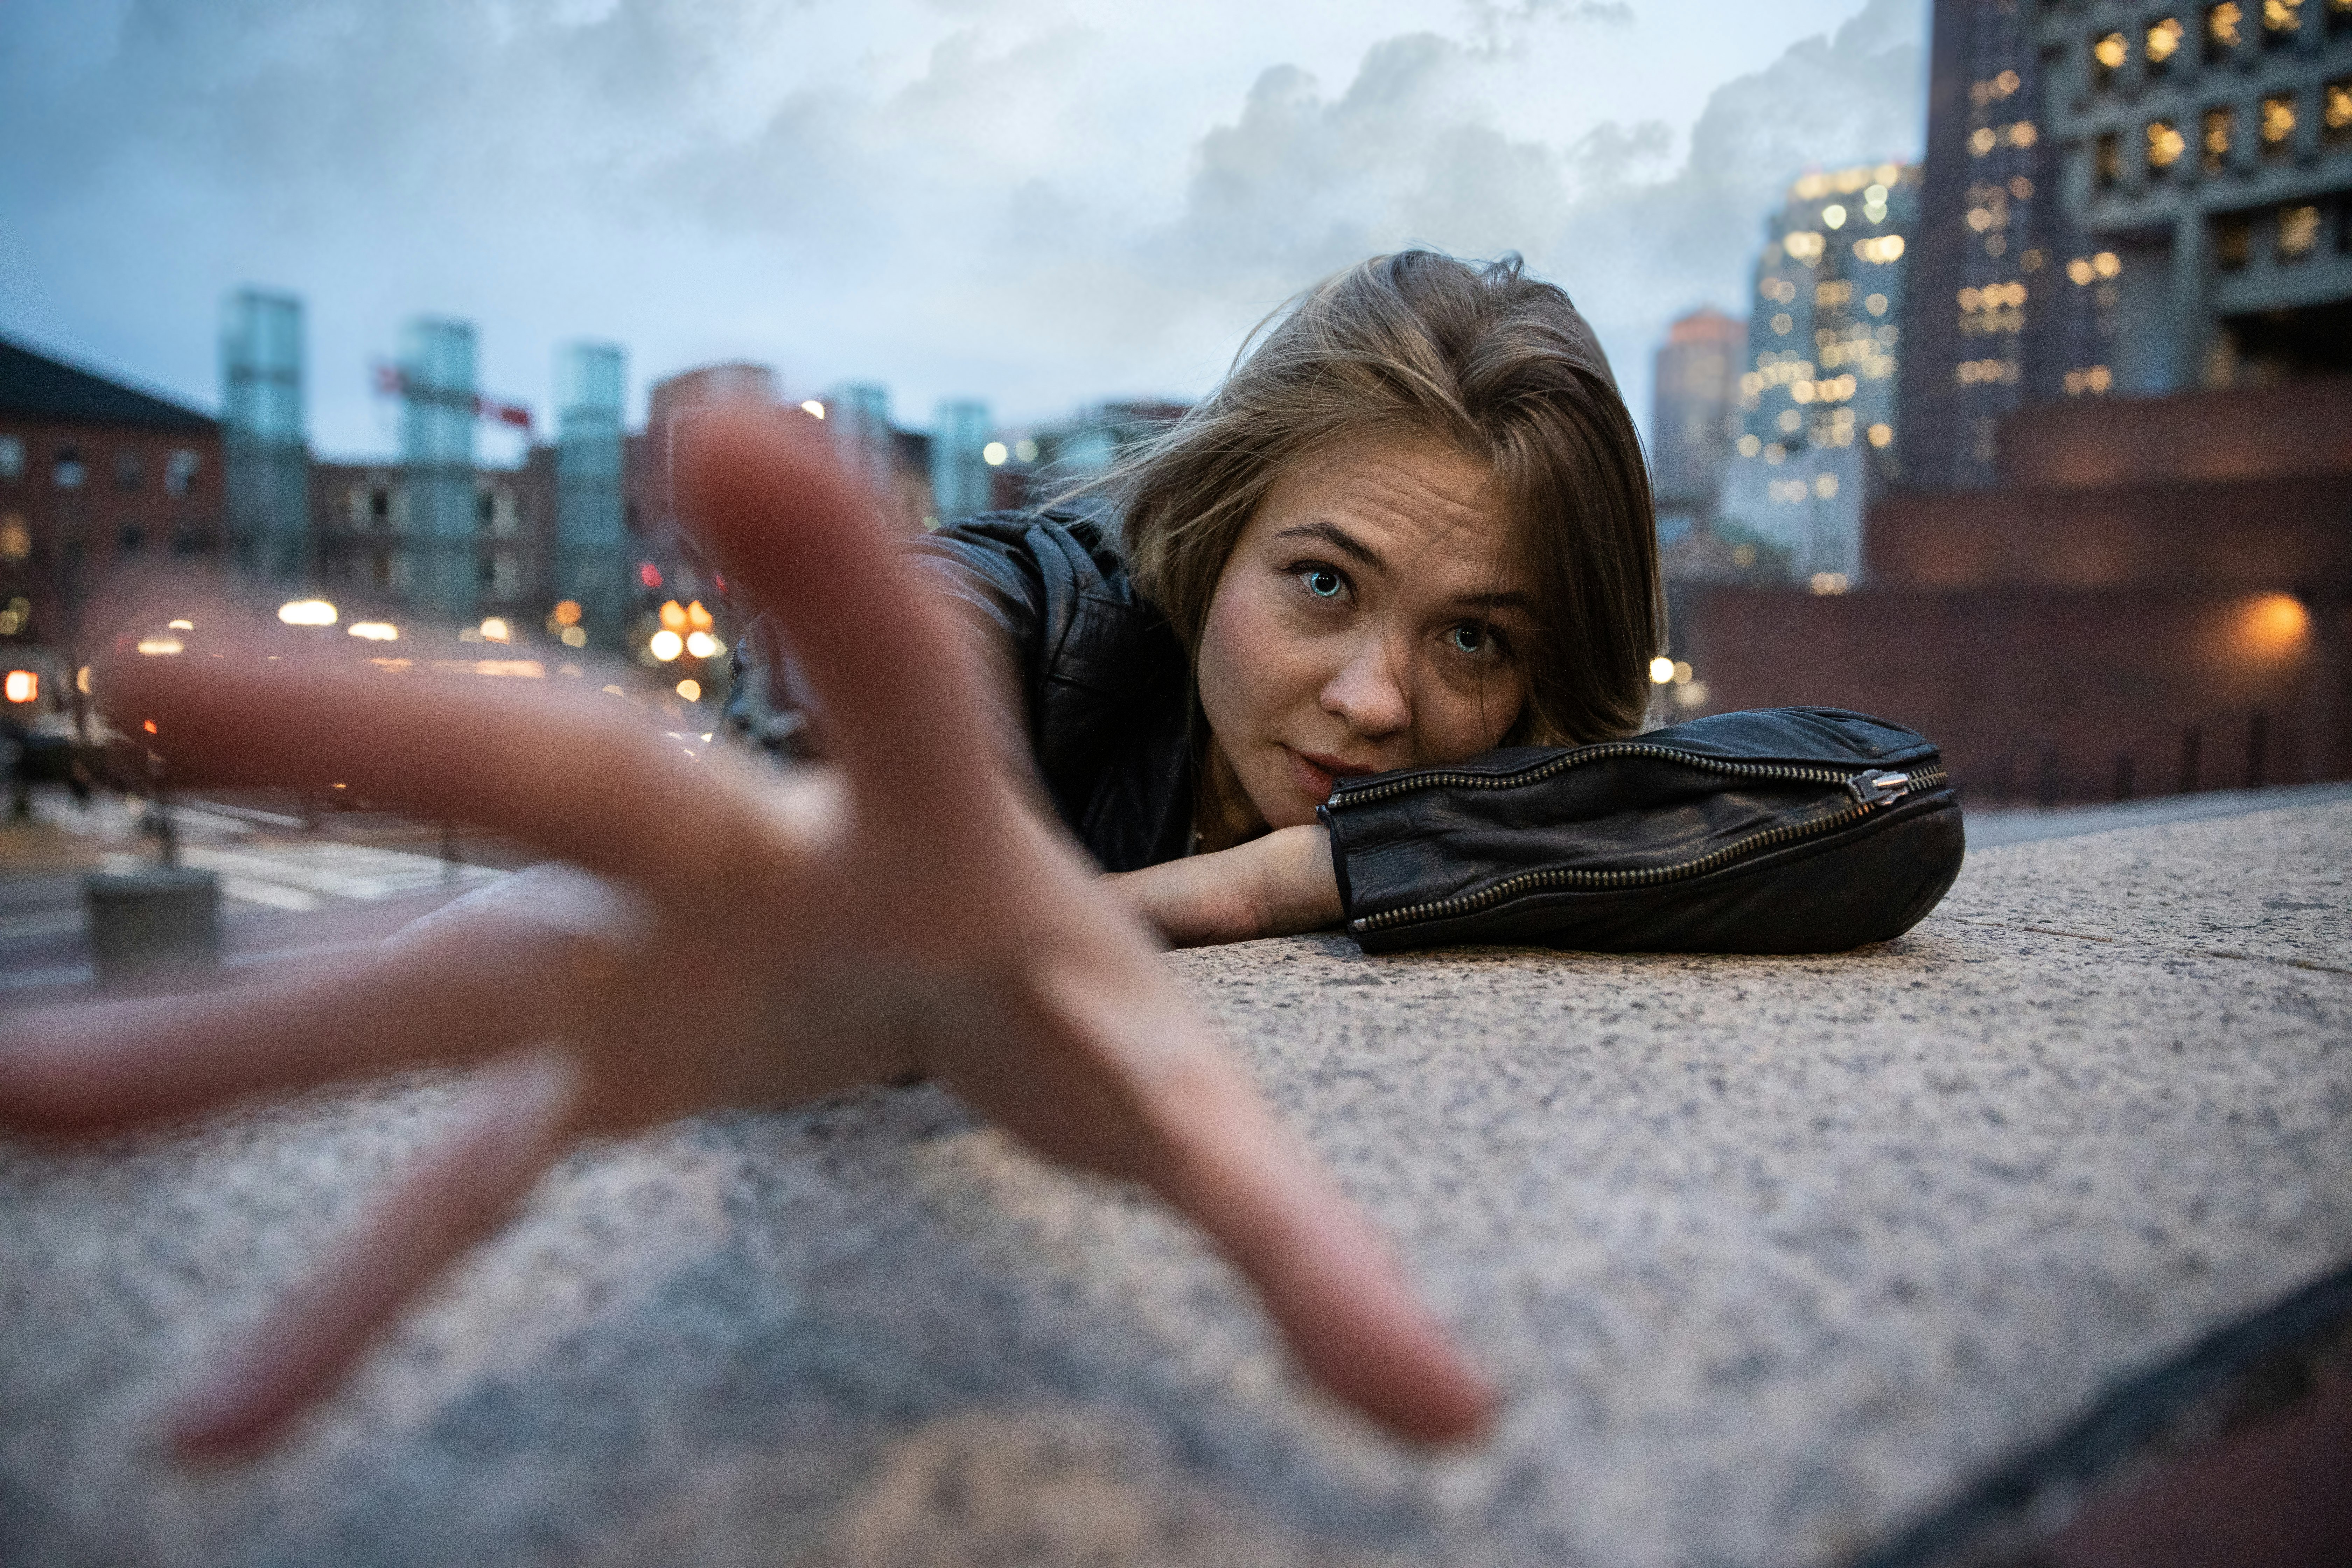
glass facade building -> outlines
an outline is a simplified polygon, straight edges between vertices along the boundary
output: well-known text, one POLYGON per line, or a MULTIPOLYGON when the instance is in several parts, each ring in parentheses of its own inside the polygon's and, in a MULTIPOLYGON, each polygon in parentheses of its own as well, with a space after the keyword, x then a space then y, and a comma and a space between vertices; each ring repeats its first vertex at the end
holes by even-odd
POLYGON ((930 449, 930 473, 935 519, 941 523, 950 523, 992 510, 992 470, 985 450, 994 437, 989 405, 980 401, 958 400, 939 404, 930 449))
POLYGON ((1717 510, 1724 524, 1784 558, 1783 571, 1822 592, 1841 592, 1862 576, 1863 515, 1877 489, 1902 474, 1895 449, 1908 262, 1918 216, 1919 167, 1885 163, 1807 174, 1792 184, 1787 204, 1766 222, 1768 237, 1756 267, 1754 303, 1735 405, 1739 426, 1717 510))
POLYGON ((231 295, 225 304, 221 342, 226 504, 231 559, 239 571, 270 581, 306 582, 315 572, 309 500, 310 457, 305 426, 303 307, 294 296, 247 288, 231 295))
POLYGON ((478 532, 475 477, 476 358, 474 331, 468 322, 419 317, 404 329, 399 373, 402 401, 402 440, 412 598, 419 606, 453 621, 469 620, 478 600, 478 532))
POLYGON ((591 642, 617 647, 631 599, 629 574, 633 562, 625 521, 624 405, 625 361, 619 346, 577 342, 562 348, 557 358, 557 485, 554 549, 554 596, 581 605, 580 624, 591 642))

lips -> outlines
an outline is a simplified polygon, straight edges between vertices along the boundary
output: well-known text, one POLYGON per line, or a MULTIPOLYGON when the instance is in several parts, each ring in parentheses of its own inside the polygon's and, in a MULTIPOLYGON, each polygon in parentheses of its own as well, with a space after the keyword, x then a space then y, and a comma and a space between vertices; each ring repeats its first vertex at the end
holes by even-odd
POLYGON ((1329 797, 1337 778, 1361 776, 1381 771, 1374 766, 1352 763, 1325 754, 1300 752, 1286 745, 1282 748, 1302 792, 1319 805, 1329 797))

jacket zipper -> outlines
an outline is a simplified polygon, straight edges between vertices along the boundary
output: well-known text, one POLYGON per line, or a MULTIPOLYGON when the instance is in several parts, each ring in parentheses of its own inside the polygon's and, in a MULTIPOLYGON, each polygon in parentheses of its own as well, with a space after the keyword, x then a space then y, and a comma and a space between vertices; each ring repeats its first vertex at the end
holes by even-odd
POLYGON ((1854 804, 1823 817, 1771 827, 1693 859, 1667 866, 1624 870, 1541 870, 1517 874, 1475 892, 1383 911, 1349 921, 1351 931, 1369 932, 1415 921, 1456 917, 1538 889, 1620 889, 1656 885, 1701 876, 1764 849, 1837 830, 1868 816, 1877 806, 1942 784, 1947 771, 1938 764, 1901 773, 1874 768, 1850 774, 1829 769, 1727 762, 1636 742, 1582 750, 1517 774, 1426 773, 1353 792, 1329 803, 1336 807, 1431 784, 1457 783, 1474 787, 1502 787, 1534 782, 1600 756, 1643 755, 1673 761, 1733 776, 1836 784, 1853 795, 1854 804))

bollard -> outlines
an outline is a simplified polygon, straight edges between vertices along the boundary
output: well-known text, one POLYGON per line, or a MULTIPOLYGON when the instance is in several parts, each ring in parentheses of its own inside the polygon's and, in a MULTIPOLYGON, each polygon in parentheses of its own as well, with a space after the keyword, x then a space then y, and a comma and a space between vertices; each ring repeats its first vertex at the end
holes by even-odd
POLYGON ((91 951, 102 981, 114 982, 173 970, 214 969, 219 960, 218 880, 213 872, 176 866, 166 866, 123 873, 93 872, 84 878, 83 888, 91 951))

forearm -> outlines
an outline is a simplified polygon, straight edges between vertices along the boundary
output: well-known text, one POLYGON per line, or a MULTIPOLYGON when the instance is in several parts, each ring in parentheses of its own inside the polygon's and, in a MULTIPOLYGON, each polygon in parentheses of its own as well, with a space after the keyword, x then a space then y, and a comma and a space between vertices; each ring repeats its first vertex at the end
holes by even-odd
POLYGON ((1100 878, 1107 889, 1178 946, 1203 945, 1318 930, 1338 923, 1342 912, 1327 830, 1318 824, 1280 829, 1229 849, 1100 878))

